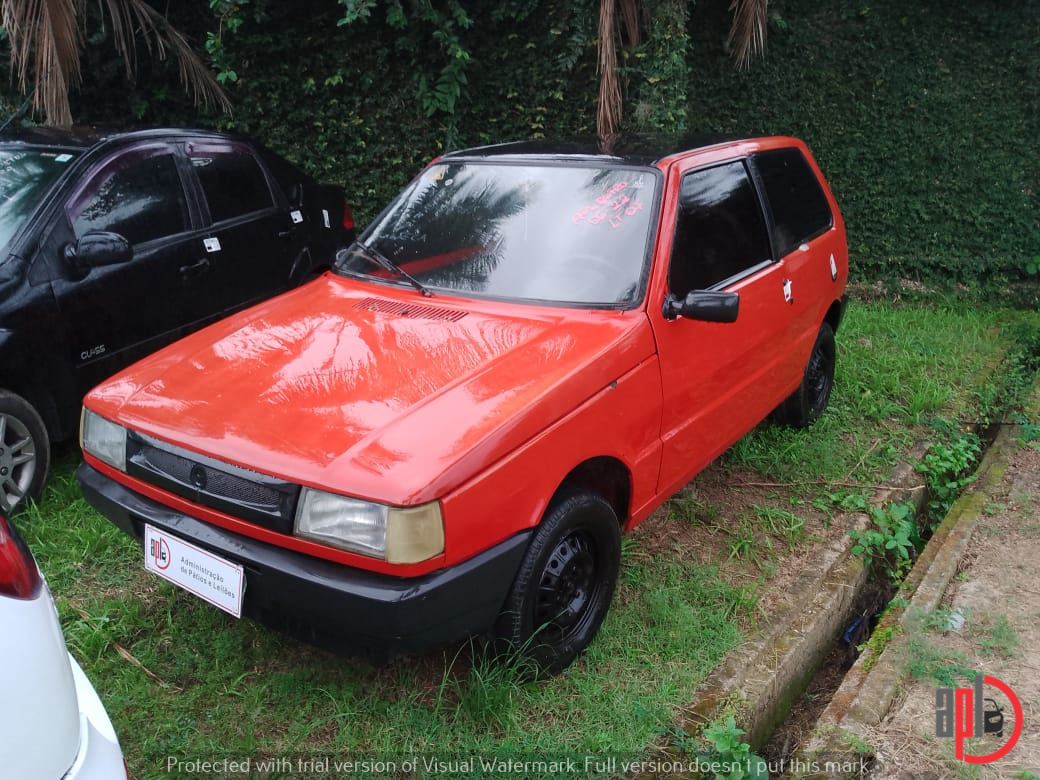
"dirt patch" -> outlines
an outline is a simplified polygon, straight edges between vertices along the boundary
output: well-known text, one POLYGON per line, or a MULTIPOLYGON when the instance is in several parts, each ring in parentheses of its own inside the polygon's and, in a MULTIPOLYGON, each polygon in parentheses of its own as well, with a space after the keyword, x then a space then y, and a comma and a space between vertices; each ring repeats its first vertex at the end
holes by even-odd
MULTIPOLYGON (((1014 449, 1000 487, 987 496, 982 516, 957 575, 949 587, 942 607, 931 615, 914 616, 920 628, 910 634, 911 650, 906 661, 905 691, 870 738, 879 758, 878 778, 971 777, 1036 777, 1040 769, 1040 588, 1036 577, 1040 535, 1040 452, 1030 446, 1014 449), (985 765, 969 765, 954 756, 954 739, 936 738, 936 688, 943 687, 971 688, 966 671, 976 671, 1001 680, 1013 688, 1023 708, 1023 728, 1017 743, 1005 757, 985 765)), ((1015 725, 1015 715, 1009 701, 989 685, 985 690, 1003 710, 1004 737, 991 734, 967 741, 965 751, 974 756, 985 756, 1005 744, 1015 725)))
POLYGON ((753 629, 759 618, 770 613, 778 600, 789 596, 790 586, 813 558, 818 545, 846 532, 839 515, 833 524, 830 515, 814 507, 798 486, 766 481, 762 475, 745 467, 732 465, 724 458, 712 464, 668 501, 632 533, 632 540, 641 552, 655 556, 663 554, 717 568, 722 579, 755 595, 755 610, 740 617, 742 630, 753 629))

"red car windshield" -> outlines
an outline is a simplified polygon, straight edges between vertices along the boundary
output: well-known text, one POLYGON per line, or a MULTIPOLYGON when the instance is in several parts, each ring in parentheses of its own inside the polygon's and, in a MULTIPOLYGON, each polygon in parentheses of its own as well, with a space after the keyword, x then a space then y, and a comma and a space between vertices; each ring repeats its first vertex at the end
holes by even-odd
POLYGON ((341 273, 406 283, 385 259, 429 290, 525 301, 629 308, 639 302, 643 287, 659 179, 656 171, 644 168, 491 162, 445 162, 431 166, 403 192, 361 237, 360 243, 341 255, 335 268, 341 273))
POLYGON ((0 150, 0 249, 4 248, 40 202, 51 186, 74 158, 74 154, 34 149, 19 148, 0 150))

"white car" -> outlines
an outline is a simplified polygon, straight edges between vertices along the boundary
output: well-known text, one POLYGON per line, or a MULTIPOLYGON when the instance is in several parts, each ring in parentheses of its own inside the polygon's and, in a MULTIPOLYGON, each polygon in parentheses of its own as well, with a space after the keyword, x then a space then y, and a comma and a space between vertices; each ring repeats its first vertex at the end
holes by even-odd
POLYGON ((32 555, 6 519, 0 517, 0 685, 4 703, 0 711, 0 775, 21 780, 128 780, 129 776, 113 726, 90 681, 66 649, 54 601, 32 555))

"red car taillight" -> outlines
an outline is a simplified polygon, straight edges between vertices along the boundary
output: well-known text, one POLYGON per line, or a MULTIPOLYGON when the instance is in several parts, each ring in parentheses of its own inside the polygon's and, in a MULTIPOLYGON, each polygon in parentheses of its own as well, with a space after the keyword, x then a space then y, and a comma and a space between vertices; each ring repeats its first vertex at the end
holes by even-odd
POLYGON ((343 216, 342 225, 345 230, 353 230, 355 226, 350 206, 344 201, 343 212, 343 216))
POLYGON ((32 599, 39 593, 42 582, 40 574, 34 560, 22 541, 14 532, 6 519, 0 517, 0 595, 21 599, 32 599))

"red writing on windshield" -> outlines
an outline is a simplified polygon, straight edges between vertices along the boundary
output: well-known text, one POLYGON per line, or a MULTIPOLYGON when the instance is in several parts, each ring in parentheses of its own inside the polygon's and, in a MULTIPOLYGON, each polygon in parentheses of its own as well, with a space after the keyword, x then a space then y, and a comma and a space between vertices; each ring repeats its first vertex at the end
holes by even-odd
POLYGON ((623 223, 625 217, 637 214, 643 207, 643 202, 624 192, 629 186, 628 182, 618 182, 613 185, 602 195, 595 199, 595 203, 586 205, 574 212, 572 218, 573 224, 585 223, 595 225, 605 221, 616 229, 623 223))

